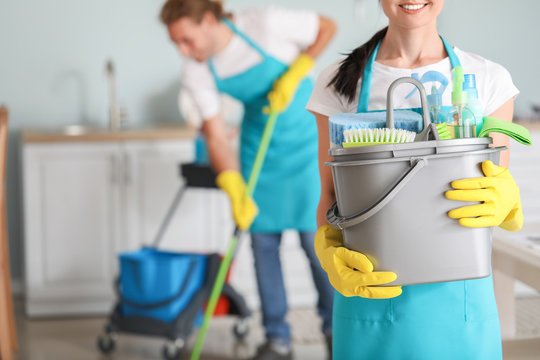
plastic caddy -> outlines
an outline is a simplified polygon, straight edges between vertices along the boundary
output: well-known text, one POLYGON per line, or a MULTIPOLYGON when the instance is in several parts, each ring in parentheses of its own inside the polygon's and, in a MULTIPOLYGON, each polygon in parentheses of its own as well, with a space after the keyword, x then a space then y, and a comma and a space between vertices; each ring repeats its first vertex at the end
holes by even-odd
MULTIPOLYGON (((332 149, 328 152, 334 160, 325 164, 332 169, 337 202, 328 210, 327 219, 332 226, 343 230, 344 244, 347 248, 363 253, 372 261, 375 270, 396 272, 397 280, 386 285, 409 285, 488 277, 491 272, 491 228, 465 228, 446 214, 451 210, 466 204, 449 200, 444 197, 445 190, 451 190, 450 183, 454 180, 473 177, 483 177, 481 162, 488 160, 498 163, 499 152, 505 148, 490 148, 491 138, 480 138, 437 140, 425 137, 425 141, 396 144, 386 144, 332 149)), ((395 81, 414 83, 419 89, 422 101, 426 104, 425 93, 422 85, 413 79, 403 78, 395 81)), ((429 115, 424 111, 423 116, 424 130, 430 127, 429 115)), ((393 127, 390 110, 387 114, 387 127, 393 127)), ((388 96, 391 105, 391 91, 388 96)))

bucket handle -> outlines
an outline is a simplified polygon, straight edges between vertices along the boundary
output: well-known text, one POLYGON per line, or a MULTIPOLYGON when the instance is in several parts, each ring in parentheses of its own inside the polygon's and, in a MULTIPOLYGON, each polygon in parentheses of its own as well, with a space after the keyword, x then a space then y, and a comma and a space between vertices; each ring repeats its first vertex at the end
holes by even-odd
POLYGON ((423 123, 423 131, 417 135, 416 141, 421 141, 428 140, 429 132, 433 133, 436 139, 438 139, 438 133, 434 124, 431 123, 426 93, 425 89, 421 82, 414 78, 410 77, 401 77, 392 82, 387 91, 387 111, 386 113, 387 117, 386 124, 387 128, 393 129, 395 127, 394 120, 393 93, 397 86, 404 83, 409 83, 414 85, 419 91, 420 98, 421 102, 423 123))
POLYGON ((427 165, 427 160, 422 158, 416 159, 416 163, 407 171, 393 188, 389 191, 376 203, 365 210, 357 214, 349 216, 340 216, 336 201, 327 212, 327 221, 334 227, 342 230, 346 228, 351 227, 365 221, 377 213, 393 199, 398 193, 415 175, 419 171, 425 166, 427 165))

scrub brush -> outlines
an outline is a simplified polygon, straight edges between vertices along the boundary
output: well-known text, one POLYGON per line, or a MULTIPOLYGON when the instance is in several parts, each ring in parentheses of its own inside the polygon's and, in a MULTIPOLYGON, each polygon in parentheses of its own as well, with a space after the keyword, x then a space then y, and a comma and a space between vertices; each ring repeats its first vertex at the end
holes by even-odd
MULTIPOLYGON (((346 130, 362 129, 391 128, 387 126, 387 115, 385 110, 378 112, 359 113, 353 114, 349 113, 341 114, 337 114, 330 116, 329 121, 330 143, 332 148, 341 147, 346 140, 343 136, 346 130)), ((418 112, 407 110, 395 110, 394 112, 397 114, 393 128, 406 130, 416 132, 421 132, 423 125, 423 121, 422 117, 418 112)))
POLYGON ((344 148, 360 146, 365 146, 381 144, 401 143, 412 142, 414 141, 417 134, 414 132, 402 129, 388 128, 376 128, 374 129, 351 129, 343 131, 343 136, 345 140, 342 145, 344 148))
POLYGON ((452 139, 450 132, 446 123, 441 123, 434 125, 436 126, 440 141, 441 140, 445 140, 452 139))

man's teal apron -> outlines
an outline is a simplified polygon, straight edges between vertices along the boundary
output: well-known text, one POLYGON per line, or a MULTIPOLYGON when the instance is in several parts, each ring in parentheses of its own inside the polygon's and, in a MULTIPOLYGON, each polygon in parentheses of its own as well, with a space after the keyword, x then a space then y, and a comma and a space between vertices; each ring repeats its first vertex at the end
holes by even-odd
MULTIPOLYGON (((269 147, 253 197, 259 209, 259 213, 250 229, 254 233, 279 233, 286 229, 295 229, 299 231, 316 231, 316 213, 320 192, 320 183, 318 171, 318 150, 316 120, 305 109, 313 88, 312 80, 306 78, 300 84, 294 98, 287 109, 278 117, 269 147)), ((244 72, 230 77, 221 79, 217 74, 211 60, 208 63, 219 91, 226 93, 239 100, 244 104, 245 111, 241 127, 240 144, 240 154, 241 170, 245 180, 249 176, 268 116, 261 111, 268 103, 267 96, 276 81, 289 67, 268 54, 225 18, 224 23, 262 56, 262 61, 244 72)))
MULTIPOLYGON (((359 297, 345 297, 336 292, 334 297, 333 334, 333 360, 351 359, 388 360, 402 360, 406 359, 423 360, 493 360, 502 359, 500 328, 494 294, 492 276, 482 279, 449 282, 420 285, 404 286, 402 295, 392 299, 367 299, 359 297)), ((364 72, 357 112, 367 112, 373 65, 378 47, 367 62, 364 72)), ((451 47, 443 40, 444 45, 453 67, 459 65, 459 60, 451 47)))

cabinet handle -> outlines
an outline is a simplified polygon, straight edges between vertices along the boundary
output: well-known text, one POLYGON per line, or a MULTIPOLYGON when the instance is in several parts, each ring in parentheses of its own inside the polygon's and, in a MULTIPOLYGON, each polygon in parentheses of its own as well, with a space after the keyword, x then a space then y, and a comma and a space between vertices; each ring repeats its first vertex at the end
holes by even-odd
POLYGON ((120 172, 119 165, 119 160, 117 156, 116 155, 112 155, 111 162, 111 182, 113 185, 117 185, 119 182, 119 170, 120 172))
POLYGON ((127 185, 131 185, 132 181, 132 160, 129 154, 124 154, 124 184, 127 185))

